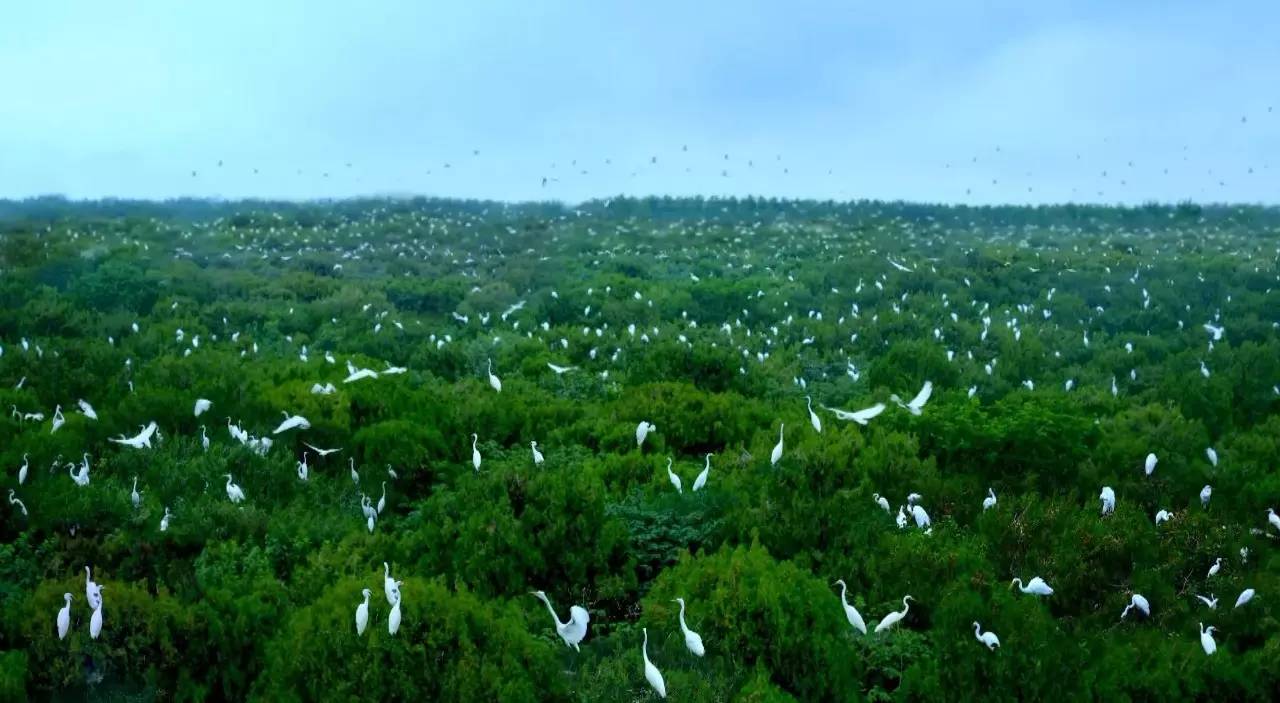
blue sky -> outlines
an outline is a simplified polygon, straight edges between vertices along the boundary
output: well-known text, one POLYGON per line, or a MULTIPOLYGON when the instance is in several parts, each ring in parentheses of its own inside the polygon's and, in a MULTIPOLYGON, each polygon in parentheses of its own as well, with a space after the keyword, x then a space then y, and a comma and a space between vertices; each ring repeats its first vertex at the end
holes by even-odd
POLYGON ((617 194, 749 194, 829 198, 884 198, 955 202, 1139 202, 1152 199, 1275 203, 1280 192, 1280 44, 1268 30, 1280 25, 1280 3, 1239 1, 1228 12, 1204 2, 984 2, 791 2, 728 1, 615 3, 273 0, 269 2, 140 0, 118 3, 52 0, 0 8, 0 198, 59 192, 75 197, 251 196, 301 198, 406 193, 508 199, 580 199, 617 194))

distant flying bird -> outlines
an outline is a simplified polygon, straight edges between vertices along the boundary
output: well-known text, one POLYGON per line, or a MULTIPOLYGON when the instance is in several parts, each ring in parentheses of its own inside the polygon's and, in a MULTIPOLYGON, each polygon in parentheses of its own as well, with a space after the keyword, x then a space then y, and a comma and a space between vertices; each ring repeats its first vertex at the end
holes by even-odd
POLYGON ((886 406, 882 403, 877 404, 862 410, 851 412, 823 406, 826 409, 836 415, 837 419, 847 421, 852 421, 865 426, 869 421, 883 412, 886 406))
POLYGON ((200 398, 195 401, 193 412, 195 417, 198 417, 208 410, 212 407, 212 402, 206 399, 200 398))
POLYGON ((548 362, 547 365, 550 369, 558 375, 562 375, 567 372, 577 368, 573 366, 559 366, 548 362))
POLYGON ((279 434, 294 429, 309 429, 311 426, 309 422, 305 417, 298 415, 290 416, 287 411, 281 411, 285 418, 274 430, 272 434, 279 434))
POLYGON ((909 411, 914 415, 918 416, 922 414, 922 409, 929 399, 933 390, 933 385, 931 381, 926 381, 918 394, 908 403, 904 404, 896 394, 890 396, 890 399, 896 403, 901 407, 909 411))
POLYGON ((333 453, 341 452, 343 448, 326 449, 322 449, 309 444, 310 443, 303 442, 302 444, 318 454, 321 458, 333 453))

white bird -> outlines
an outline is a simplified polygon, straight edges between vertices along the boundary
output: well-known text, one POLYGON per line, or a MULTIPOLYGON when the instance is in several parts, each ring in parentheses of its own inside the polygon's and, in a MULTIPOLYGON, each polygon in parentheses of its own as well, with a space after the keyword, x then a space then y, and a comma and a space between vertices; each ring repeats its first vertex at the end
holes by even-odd
POLYGON ((1213 447, 1207 447, 1205 451, 1207 457, 1212 466, 1217 467, 1218 463, 1218 455, 1216 451, 1213 447))
POLYGON ((1136 609, 1146 616, 1150 616, 1150 605, 1146 598, 1138 593, 1132 594, 1130 603, 1126 606, 1122 612, 1121 619, 1125 618, 1130 609, 1136 609))
POLYGON ((92 610, 99 607, 101 603, 101 597, 100 586, 91 579, 91 572, 90 567, 85 565, 86 577, 86 584, 85 588, 86 596, 86 601, 92 610))
POLYGON ((474 432, 472 435, 473 439, 472 448, 472 463, 474 468, 478 473, 482 462, 482 457, 476 446, 478 439, 478 435, 474 432))
POLYGON ((72 598, 72 593, 64 593, 64 597, 65 605, 58 611, 57 618, 57 628, 58 636, 60 640, 65 638, 69 631, 70 625, 70 610, 72 598))
POLYGON ((531 441, 530 444, 532 452, 532 458, 535 466, 541 466, 544 462, 544 456, 538 449, 536 441, 531 441))
POLYGON ((987 647, 989 651, 993 650, 1000 646, 999 638, 994 633, 990 631, 983 633, 978 622, 974 620, 973 625, 976 639, 987 647))
POLYGON ((1108 486, 1104 486, 1099 497, 1101 501, 1101 514, 1104 516, 1113 512, 1115 508, 1115 494, 1112 488, 1108 486))
POLYGON ((298 415, 290 416, 287 411, 281 411, 285 418, 274 430, 272 434, 280 434, 286 431, 294 429, 309 429, 311 426, 309 422, 305 417, 298 415))
POLYGON ((93 610, 90 623, 90 632, 91 638, 96 640, 100 635, 103 623, 102 606, 101 599, 99 596, 99 601, 97 605, 93 610))
POLYGON ((488 381, 491 387, 497 392, 501 392, 502 386, 500 379, 492 373, 492 364, 491 359, 488 359, 488 381))
POLYGON ((208 450, 210 445, 210 441, 207 435, 205 426, 201 424, 201 442, 203 450, 206 451, 208 450))
POLYGON ((1254 588, 1245 588, 1239 595, 1233 607, 1238 608, 1246 604, 1252 600, 1256 592, 1254 588))
POLYGON ((1268 508, 1268 523, 1277 530, 1280 530, 1280 515, 1277 515, 1273 508, 1268 508))
POLYGON ((1215 563, 1210 567, 1205 578, 1209 578, 1219 573, 1221 566, 1222 560, 1221 556, 1215 559, 1215 563))
POLYGON ((245 495, 239 485, 233 482, 231 474, 225 474, 226 482, 225 490, 230 501, 234 504, 238 504, 245 499, 245 495))
POLYGON ((208 410, 212 407, 212 401, 202 398, 200 398, 195 401, 193 412, 195 417, 198 417, 208 410))
POLYGON ((23 501, 20 499, 15 497, 15 490, 9 489, 8 500, 11 505, 17 505, 21 511, 24 517, 28 517, 28 512, 23 501))
POLYGON ((333 453, 341 452, 343 448, 326 449, 322 449, 305 442, 302 442, 303 445, 315 452, 322 458, 333 453))
POLYGON ((135 510, 139 508, 141 504, 141 496, 137 488, 137 477, 133 476, 133 486, 131 494, 131 501, 132 505, 135 510))
POLYGON ((579 644, 586 636, 590 619, 589 614, 584 608, 576 605, 570 607, 570 619, 566 622, 561 622, 551 604, 543 591, 535 591, 530 593, 538 598, 545 604, 555 623, 557 632, 566 645, 580 651, 579 644))
POLYGON ((386 491, 385 486, 386 482, 384 480, 381 484, 382 488, 382 493, 376 507, 376 514, 380 515, 385 508, 386 504, 386 491))
POLYGON ((358 636, 362 636, 368 624, 370 598, 372 593, 370 589, 366 588, 362 590, 364 600, 361 604, 357 606, 355 617, 358 636))
POLYGON ((400 597, 399 586, 401 582, 396 581, 390 575, 388 562, 384 562, 384 593, 389 604, 394 605, 399 602, 400 597))
POLYGON ((297 463, 297 474, 299 479, 303 481, 307 481, 309 476, 309 468, 307 461, 308 453, 304 451, 303 459, 297 463))
POLYGON ((899 405, 900 407, 909 411, 914 415, 918 416, 922 414, 922 409, 929 399, 933 390, 933 385, 931 381, 926 381, 918 394, 908 403, 904 404, 896 394, 890 396, 890 399, 899 405))
POLYGON ((1196 598, 1202 601, 1208 608, 1212 609, 1216 609, 1218 602, 1218 600, 1214 594, 1210 594, 1209 598, 1197 594, 1196 598))
POLYGON ((151 447, 150 439, 154 435, 158 428, 156 423, 152 420, 148 425, 144 426, 140 433, 132 437, 126 437, 122 434, 120 438, 108 438, 109 441, 130 446, 136 449, 151 447))
POLYGON ((1150 453, 1146 456, 1144 468, 1146 476, 1150 476, 1154 471, 1158 461, 1157 457, 1155 453, 1150 453))
POLYGON ((1213 626, 1206 628, 1199 622, 1201 645, 1207 656, 1216 653, 1216 643, 1212 635, 1215 629, 1213 626))
POLYGON ((1172 513, 1165 509, 1161 509, 1156 513, 1155 518, 1155 523, 1158 527, 1162 522, 1169 520, 1172 516, 1172 513))
POLYGON ((898 528, 902 529, 906 528, 908 524, 908 520, 904 512, 903 506, 900 506, 896 518, 896 523, 898 528))
POLYGON ((909 609, 908 601, 914 598, 910 595, 906 595, 902 600, 904 607, 902 611, 895 611, 888 614, 878 623, 874 630, 877 634, 892 628, 905 617, 909 609))
POLYGON ((97 413, 91 405, 86 401, 82 399, 77 401, 81 413, 90 419, 94 420, 98 419, 97 413))
POLYGON ((401 603, 399 599, 397 600, 390 610, 388 621, 388 631, 390 635, 394 635, 397 633, 401 623, 401 603))
POLYGON ((851 412, 823 406, 829 411, 836 415, 837 419, 847 421, 852 421, 864 426, 868 424, 868 421, 874 418, 883 412, 886 406, 882 403, 878 403, 870 407, 857 411, 851 412))
POLYGON ((23 453, 23 462, 18 471, 18 484, 23 486, 28 473, 29 466, 28 453, 23 453))
POLYGON ((550 369, 558 375, 562 375, 567 372, 577 368, 573 366, 567 366, 569 367, 555 365, 548 362, 547 365, 550 369))
POLYGON ((1213 341, 1220 341, 1226 328, 1215 326, 1210 323, 1205 323, 1203 327, 1212 337, 1213 341))
POLYGON ((1211 486, 1206 484, 1202 489, 1199 495, 1199 497, 1203 507, 1207 509, 1208 504, 1209 504, 1212 492, 1211 486))
POLYGON ((669 480, 676 489, 678 493, 682 494, 682 482, 679 476, 672 471, 672 461, 671 457, 668 457, 667 470, 669 480))
POLYGON ((708 452, 705 457, 705 461, 704 468, 695 479, 692 490, 696 492, 704 488, 709 478, 710 464, 710 459, 713 454, 708 452))
POLYGON ((918 528, 928 528, 931 524, 930 518, 924 508, 921 505, 917 504, 911 506, 911 512, 918 528))
POLYGON ((640 447, 649 433, 656 430, 656 425, 642 420, 637 426, 635 433, 637 447, 640 447))
POLYGON ((877 493, 873 493, 873 501, 883 510, 888 514, 890 511, 890 506, 886 498, 877 493))
POLYGON ((780 423, 779 439, 777 443, 773 448, 771 454, 771 465, 775 467, 782 457, 784 445, 783 436, 784 438, 784 423, 780 423))
POLYGON ((89 466, 86 464, 81 464, 79 472, 74 472, 75 465, 71 463, 67 463, 68 471, 70 476, 78 486, 84 487, 90 485, 89 466))
POLYGON ((989 487, 988 492, 988 496, 984 499, 982 504, 984 512, 997 504, 997 499, 992 488, 989 487))
POLYGON ((822 427, 820 419, 816 413, 812 410, 811 397, 806 394, 807 408, 811 423, 817 433, 822 433, 822 427))
POLYGON ((647 628, 643 628, 644 638, 642 648, 645 676, 648 682, 653 688, 660 698, 666 699, 666 690, 665 683, 661 674, 657 667, 649 660, 647 653, 647 628))
POLYGON ((1011 582, 1011 586, 1016 585, 1022 593, 1045 597, 1053 594, 1055 590, 1040 577, 1036 576, 1029 580, 1024 587, 1021 578, 1014 578, 1011 582))
POLYGON ((164 509, 164 515, 163 515, 160 523, 159 528, 161 532, 166 532, 169 526, 170 512, 167 506, 164 509))
POLYGON ((680 607, 679 618, 679 623, 685 639, 686 646, 693 655, 700 657, 705 656, 705 649, 701 636, 687 626, 685 616, 685 609, 686 605, 684 599, 679 597, 673 600, 679 603, 680 607))
POLYGON ((51 429, 50 434, 56 433, 65 422, 65 418, 61 411, 61 406, 57 405, 51 419, 51 429))
POLYGON ((847 587, 844 579, 839 579, 835 583, 841 586, 841 600, 847 620, 853 628, 865 635, 867 632, 865 621, 857 609, 847 601, 847 587))

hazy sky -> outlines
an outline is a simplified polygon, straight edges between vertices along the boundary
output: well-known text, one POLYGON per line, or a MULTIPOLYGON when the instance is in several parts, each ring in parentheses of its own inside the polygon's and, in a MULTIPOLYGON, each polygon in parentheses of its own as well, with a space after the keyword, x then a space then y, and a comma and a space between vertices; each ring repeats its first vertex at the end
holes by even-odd
POLYGON ((1263 202, 1280 201, 1280 3, 1268 0, 1214 4, 1200 0, 1033 2, 682 1, 605 2, 369 0, 72 1, 5 3, 0 18, 0 198, 59 192, 75 197, 255 196, 299 198, 391 193, 571 201, 615 194, 737 194, 978 202, 1197 200, 1263 202))

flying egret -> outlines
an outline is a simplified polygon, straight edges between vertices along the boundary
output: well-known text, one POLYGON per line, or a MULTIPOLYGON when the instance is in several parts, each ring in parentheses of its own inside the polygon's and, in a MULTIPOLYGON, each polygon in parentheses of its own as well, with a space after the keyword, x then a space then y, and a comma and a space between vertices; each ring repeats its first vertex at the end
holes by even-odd
POLYGON ((867 631, 864 619, 856 608, 847 601, 847 587, 844 579, 840 579, 833 583, 841 586, 841 600, 847 620, 853 628, 865 635, 867 631))
POLYGON ((984 499, 982 504, 984 512, 997 504, 997 499, 992 488, 989 487, 988 492, 988 496, 984 499))
POLYGON ((302 441, 304 446, 314 451, 322 458, 332 453, 342 452, 342 448, 326 449, 319 448, 302 441))
POLYGON ((705 457, 705 463, 704 468, 695 479, 695 480, 692 490, 696 492, 704 488, 709 478, 710 464, 710 459, 713 454, 708 452, 705 457))
POLYGON ((225 474, 226 482, 225 490, 230 501, 234 504, 238 504, 245 499, 245 495, 239 485, 234 483, 231 474, 225 474))
POLYGON ((1105 516, 1114 512, 1115 506, 1115 494, 1112 488, 1108 486, 1104 486, 1099 496, 1101 503, 1101 514, 1105 516))
POLYGON ((193 412, 195 417, 198 417, 212 407, 212 402, 204 398, 200 398, 195 401, 193 412))
POLYGON ((899 623, 906 615, 909 609, 908 601, 914 598, 910 595, 906 595, 902 600, 904 607, 902 611, 895 611, 888 614, 878 623, 874 630, 877 634, 890 629, 899 623))
POLYGON ((674 487, 676 488, 677 492, 682 494, 682 482, 679 476, 672 471, 672 458, 668 456, 667 465, 667 471, 669 480, 674 487))
POLYGON ((309 422, 305 417, 298 415, 290 416, 287 411, 281 411, 285 418, 274 430, 272 434, 279 434, 294 429, 309 429, 311 426, 309 422))
POLYGON ((975 621, 973 623, 975 636, 977 640, 983 644, 991 651, 1000 646, 999 638, 994 633, 990 631, 983 633, 980 626, 979 622, 975 621))
POLYGON ((535 466, 541 466, 544 462, 544 455, 539 451, 536 441, 531 441, 530 444, 532 452, 532 456, 535 466))
POLYGON ((390 610, 388 621, 388 631, 390 635, 394 635, 397 633, 401 623, 401 603, 399 599, 397 600, 390 610))
POLYGON ((1144 467, 1146 476, 1151 476, 1157 466, 1158 460, 1155 453, 1149 453, 1146 457, 1144 467))
POLYGON ((1041 577, 1037 576, 1029 580, 1025 586, 1020 578, 1015 577, 1011 582, 1011 586, 1016 585, 1022 593, 1035 595, 1042 597, 1046 597, 1054 593, 1054 589, 1050 586, 1041 577))
POLYGON ((1254 588, 1245 588, 1239 595, 1233 607, 1238 608, 1246 604, 1252 600, 1256 592, 1254 588))
POLYGON ((497 392, 501 392, 502 386, 500 379, 492 373, 492 363, 491 358, 487 360, 488 364, 488 381, 491 387, 497 392))
POLYGON ((642 647, 642 651, 644 662, 645 677, 660 698, 666 698, 666 690, 665 683, 661 674, 657 668, 649 659, 647 653, 647 628, 643 628, 644 640, 642 647))
POLYGON ((873 493, 873 500, 881 509, 887 513, 891 512, 889 503, 886 498, 877 493, 873 493))
POLYGON ((783 439, 784 433, 784 423, 780 423, 779 439, 777 443, 773 448, 771 455, 771 465, 775 467, 782 457, 784 445, 783 439))
POLYGON ((680 607, 679 618, 679 623, 685 639, 686 646, 693 655, 700 657, 705 656, 705 649, 701 636, 687 626, 685 618, 685 610, 686 604, 683 598, 679 597, 673 600, 679 603, 680 607))
POLYGON ((640 447, 649 433, 656 430, 656 425, 642 420, 636 427, 635 435, 637 447, 640 447))
POLYGON ((73 597, 71 593, 64 593, 64 598, 65 604, 58 612, 56 621, 58 636, 60 640, 65 638, 69 631, 70 625, 70 610, 73 597))
POLYGON ((366 587, 362 592, 364 600, 356 609, 355 619, 358 636, 362 636, 368 624, 369 612, 369 605, 372 591, 366 587))
POLYGON ((1212 635, 1215 629, 1213 626, 1206 628, 1199 622, 1200 632, 1200 638, 1202 647, 1206 655, 1213 655, 1216 651, 1216 643, 1212 635))
POLYGON ((852 421, 864 426, 871 420, 883 412, 886 406, 882 403, 878 403, 862 410, 851 412, 823 406, 826 409, 836 415, 837 419, 845 421, 852 421))
POLYGON ((399 586, 401 582, 396 581, 390 575, 388 562, 384 562, 384 592, 389 604, 394 605, 399 602, 400 597, 399 586))
POLYGON ((570 619, 566 622, 561 622, 547 597, 543 591, 530 592, 545 604, 555 623, 557 632, 567 646, 573 647, 576 651, 580 651, 579 644, 586 636, 590 619, 589 614, 585 609, 578 605, 570 606, 570 619))
POLYGON ((917 395, 908 403, 904 404, 896 394, 890 396, 890 399, 896 403, 902 408, 917 416, 922 415, 922 409, 929 399, 933 390, 933 385, 932 381, 926 381, 917 395))
POLYGON ((569 367, 555 365, 548 362, 547 365, 550 369, 558 375, 562 375, 567 372, 577 368, 573 366, 567 366, 569 367))
POLYGON ((1221 567, 1222 561, 1223 561, 1221 557, 1216 558, 1214 563, 1209 569, 1207 573, 1206 578, 1212 577, 1219 573, 1221 567))
POLYGON ((1125 618, 1128 612, 1132 609, 1136 609, 1146 616, 1150 616, 1150 606, 1148 600, 1140 594, 1134 593, 1131 597, 1130 603, 1124 608, 1121 615, 1121 619, 1125 618))
POLYGON ((806 394, 807 408, 811 423, 817 433, 822 433, 822 427, 820 419, 816 413, 812 410, 811 397, 806 394))
POLYGON ((1210 597, 1206 598, 1205 596, 1199 595, 1197 593, 1196 598, 1202 601, 1208 608, 1212 609, 1216 609, 1218 600, 1214 594, 1210 594, 1210 597))
POLYGON ((472 435, 473 440, 472 447, 472 463, 475 471, 479 472, 482 461, 481 455, 476 446, 478 439, 478 435, 474 432, 472 435))

